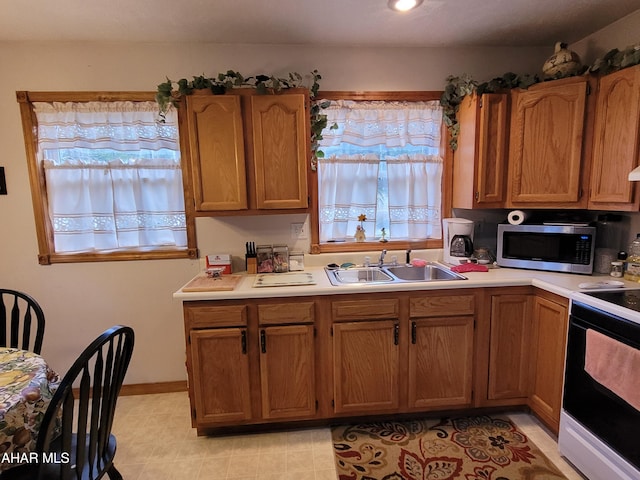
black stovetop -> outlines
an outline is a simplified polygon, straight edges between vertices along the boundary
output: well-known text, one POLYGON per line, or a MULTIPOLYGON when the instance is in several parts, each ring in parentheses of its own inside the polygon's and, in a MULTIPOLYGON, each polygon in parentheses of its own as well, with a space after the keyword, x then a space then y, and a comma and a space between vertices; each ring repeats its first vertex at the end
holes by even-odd
POLYGON ((623 307, 639 312, 640 312, 640 289, 621 289, 623 290, 602 291, 582 292, 586 295, 594 297, 614 304, 623 307))

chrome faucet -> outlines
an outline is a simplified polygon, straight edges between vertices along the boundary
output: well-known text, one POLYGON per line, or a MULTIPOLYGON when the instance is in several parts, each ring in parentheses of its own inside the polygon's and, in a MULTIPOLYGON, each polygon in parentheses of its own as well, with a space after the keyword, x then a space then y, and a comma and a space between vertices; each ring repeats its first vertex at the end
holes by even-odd
POLYGON ((384 258, 387 252, 386 248, 385 250, 384 248, 381 252, 378 263, 379 266, 382 266, 384 263, 384 258))

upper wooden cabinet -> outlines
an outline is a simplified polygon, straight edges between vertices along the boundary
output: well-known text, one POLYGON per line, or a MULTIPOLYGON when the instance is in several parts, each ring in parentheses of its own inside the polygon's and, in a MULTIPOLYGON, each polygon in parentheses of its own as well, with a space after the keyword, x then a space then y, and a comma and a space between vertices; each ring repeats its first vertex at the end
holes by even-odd
POLYGON ((202 215, 254 213, 268 211, 275 213, 281 210, 304 209, 308 208, 308 166, 310 155, 310 135, 309 94, 307 89, 292 89, 274 94, 260 95, 253 89, 241 89, 225 95, 217 95, 198 93, 184 97, 184 108, 180 108, 182 149, 188 159, 191 193, 196 213, 202 215))
POLYGON ((599 210, 638 210, 640 202, 639 187, 637 182, 629 182, 626 175, 640 163, 640 64, 599 78, 597 96, 593 142, 593 151, 589 203, 589 208, 599 210))
POLYGON ((458 119, 460 126, 457 149, 454 154, 453 177, 454 178, 452 204, 452 208, 499 208, 504 206, 507 165, 509 94, 494 94, 472 95, 465 97, 458 112, 458 119))
POLYGON ((526 90, 514 90, 509 153, 508 194, 507 207, 574 208, 587 208, 587 195, 582 195, 588 168, 584 156, 584 140, 586 129, 587 97, 589 81, 586 77, 573 77, 565 79, 537 84, 526 90))

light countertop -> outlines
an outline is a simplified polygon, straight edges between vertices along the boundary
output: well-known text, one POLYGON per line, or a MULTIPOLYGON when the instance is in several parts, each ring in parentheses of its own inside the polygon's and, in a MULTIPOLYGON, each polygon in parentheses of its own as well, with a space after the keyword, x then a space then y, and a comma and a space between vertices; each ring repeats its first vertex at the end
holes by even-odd
MULTIPOLYGON (((239 274, 244 276, 233 291, 184 292, 180 289, 173 294, 173 298, 183 301, 240 299, 306 296, 311 295, 337 295, 341 294, 448 289, 497 287, 522 286, 531 285, 570 299, 574 292, 586 291, 578 286, 586 282, 601 282, 620 279, 615 279, 607 275, 582 275, 507 268, 499 268, 491 269, 487 272, 471 272, 463 274, 468 280, 375 284, 358 284, 335 286, 331 284, 323 267, 314 266, 305 268, 304 272, 312 274, 315 284, 294 286, 253 287, 256 275, 239 274)), ((640 288, 640 284, 624 280, 624 288, 640 288)))

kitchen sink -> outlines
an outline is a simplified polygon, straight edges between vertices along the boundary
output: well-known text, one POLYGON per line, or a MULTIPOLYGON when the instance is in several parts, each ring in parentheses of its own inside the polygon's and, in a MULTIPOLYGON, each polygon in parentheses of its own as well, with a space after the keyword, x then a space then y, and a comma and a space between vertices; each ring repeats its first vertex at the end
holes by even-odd
POLYGON ((332 284, 336 285, 347 284, 374 283, 387 283, 395 281, 393 277, 378 267, 357 267, 355 268, 343 268, 333 269, 325 268, 326 271, 332 284))
POLYGON ((333 268, 326 267, 325 270, 331 283, 336 286, 343 285, 392 283, 425 282, 441 281, 466 280, 464 276, 454 272, 443 266, 433 263, 429 263, 425 266, 397 265, 389 265, 365 267, 333 268))
POLYGON ((403 265, 383 267, 383 270, 389 273, 393 276, 403 281, 416 281, 420 282, 431 281, 464 280, 467 278, 446 268, 436 264, 428 264, 425 266, 417 266, 403 265))

